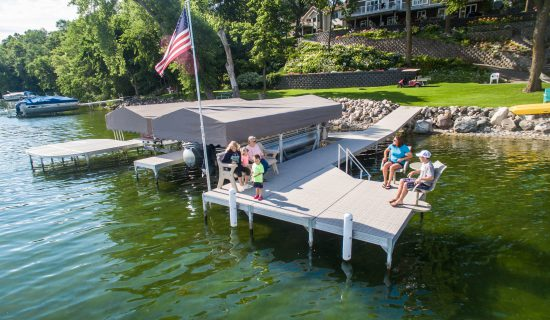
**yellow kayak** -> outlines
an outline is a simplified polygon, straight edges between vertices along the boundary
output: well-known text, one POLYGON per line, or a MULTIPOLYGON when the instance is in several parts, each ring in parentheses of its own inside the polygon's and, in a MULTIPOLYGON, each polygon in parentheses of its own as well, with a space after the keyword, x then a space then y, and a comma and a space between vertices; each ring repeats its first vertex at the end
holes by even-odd
POLYGON ((517 105, 509 108, 510 111, 517 115, 527 115, 546 114, 550 114, 550 103, 543 103, 539 104, 535 104, 517 105))

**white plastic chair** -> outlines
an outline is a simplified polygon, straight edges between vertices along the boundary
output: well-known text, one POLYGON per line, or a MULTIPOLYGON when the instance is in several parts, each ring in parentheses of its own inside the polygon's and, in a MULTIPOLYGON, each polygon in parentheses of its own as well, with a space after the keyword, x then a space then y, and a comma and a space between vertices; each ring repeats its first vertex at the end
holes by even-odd
POLYGON ((235 179, 236 177, 235 171, 238 165, 234 163, 229 164, 221 162, 226 152, 223 152, 216 155, 219 172, 219 178, 217 186, 218 189, 221 189, 225 180, 229 180, 229 181, 236 192, 239 192, 235 179))
POLYGON ((496 80, 497 85, 499 83, 499 79, 500 75, 499 73, 492 73, 490 76, 490 84, 492 84, 494 80, 495 82, 496 80))
POLYGON ((433 165, 435 170, 434 175, 434 179, 431 186, 428 190, 417 189, 417 186, 414 187, 412 191, 417 193, 416 194, 416 200, 415 204, 418 205, 418 201, 428 193, 434 190, 437 183, 443 172, 443 171, 448 167, 439 161, 436 161, 433 165))
MULTIPOLYGON (((397 184, 397 173, 402 173, 406 176, 407 171, 409 166, 410 160, 406 160, 406 161, 403 167, 400 169, 395 170, 393 178, 393 184, 397 184)), ((385 163, 383 163, 385 162, 381 163, 380 169, 382 172, 385 163)), ((409 148, 409 152, 413 153, 412 152, 412 146, 408 146, 409 148)))

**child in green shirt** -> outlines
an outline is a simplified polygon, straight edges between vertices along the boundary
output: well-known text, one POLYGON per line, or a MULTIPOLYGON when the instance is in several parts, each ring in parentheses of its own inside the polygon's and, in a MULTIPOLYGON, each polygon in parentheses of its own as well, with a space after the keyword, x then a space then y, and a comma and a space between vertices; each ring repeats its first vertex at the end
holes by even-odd
POLYGON ((256 154, 255 156, 254 154, 254 163, 252 167, 252 175, 253 185, 256 189, 256 194, 254 198, 260 201, 263 200, 262 195, 263 184, 263 180, 264 168, 260 161, 261 159, 260 155, 256 154))

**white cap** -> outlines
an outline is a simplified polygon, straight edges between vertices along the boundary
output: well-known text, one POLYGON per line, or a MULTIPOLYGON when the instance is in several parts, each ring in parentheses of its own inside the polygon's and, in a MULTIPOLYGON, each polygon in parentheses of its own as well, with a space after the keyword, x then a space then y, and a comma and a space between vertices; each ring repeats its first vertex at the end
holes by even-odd
POLYGON ((420 152, 416 154, 416 156, 421 157, 429 158, 431 157, 431 153, 427 150, 424 150, 420 151, 420 152))

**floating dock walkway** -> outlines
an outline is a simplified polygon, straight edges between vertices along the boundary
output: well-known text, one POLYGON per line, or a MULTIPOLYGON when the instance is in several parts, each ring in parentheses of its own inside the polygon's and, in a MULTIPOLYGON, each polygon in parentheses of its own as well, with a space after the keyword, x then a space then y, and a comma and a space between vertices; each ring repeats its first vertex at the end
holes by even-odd
POLYGON ((63 143, 51 144, 27 149, 25 152, 29 155, 31 167, 34 171, 33 157, 38 157, 43 171, 44 169, 44 159, 50 158, 53 164, 54 159, 60 159, 63 163, 65 158, 67 158, 76 162, 79 156, 83 156, 89 166, 90 162, 90 156, 118 151, 126 152, 129 149, 143 147, 143 142, 140 140, 131 140, 125 141, 109 139, 83 139, 85 140, 72 141, 63 143))
MULTIPOLYGON (((339 164, 347 160, 349 156, 375 146, 382 140, 393 134, 410 121, 419 112, 421 108, 400 107, 366 130, 362 131, 339 133, 329 136, 331 144, 288 161, 278 164, 280 175, 269 175, 269 180, 265 183, 264 200, 260 201, 254 200, 254 187, 238 193, 229 190, 231 184, 203 193, 203 204, 206 215, 206 205, 210 202, 230 207, 230 211, 242 210, 248 215, 250 230, 253 226, 253 215, 256 214, 304 226, 309 234, 309 245, 312 246, 314 230, 319 230, 343 236, 343 258, 348 261, 351 257, 351 238, 381 246, 387 254, 387 267, 390 269, 393 249, 400 235, 415 211, 429 211, 429 205, 422 201, 415 205, 415 195, 411 192, 404 202, 411 204, 396 208, 391 207, 388 201, 395 196, 396 189, 388 190, 381 187, 382 183, 354 178, 338 168, 339 164), (343 226, 351 224, 351 229, 343 226), (351 230, 351 235, 343 235, 351 230)), ((232 219, 232 224, 236 226, 236 219, 232 219)))

